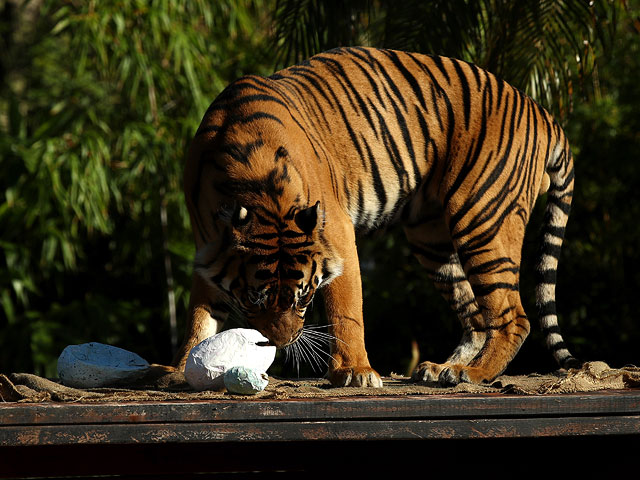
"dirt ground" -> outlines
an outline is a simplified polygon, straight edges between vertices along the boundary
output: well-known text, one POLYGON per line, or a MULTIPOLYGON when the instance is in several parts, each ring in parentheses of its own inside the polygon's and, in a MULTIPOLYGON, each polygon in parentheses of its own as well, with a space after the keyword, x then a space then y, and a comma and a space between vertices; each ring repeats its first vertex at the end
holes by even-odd
POLYGON ((605 362, 588 362, 581 369, 561 370, 548 374, 534 374, 519 376, 502 375, 489 385, 461 384, 455 387, 444 388, 414 383, 408 378, 395 375, 383 378, 384 387, 379 389, 361 388, 332 388, 327 380, 315 378, 305 379, 285 379, 270 377, 268 387, 258 394, 249 396, 236 395, 225 392, 204 391, 196 392, 187 384, 182 373, 167 372, 160 368, 152 368, 148 375, 131 385, 118 385, 107 388, 79 389, 63 386, 58 382, 26 373, 0 374, 0 401, 29 403, 40 402, 98 402, 194 400, 232 399, 271 399, 324 398, 354 396, 382 396, 486 393, 530 395, 537 395, 588 392, 598 390, 636 388, 640 387, 640 367, 610 368, 605 362))

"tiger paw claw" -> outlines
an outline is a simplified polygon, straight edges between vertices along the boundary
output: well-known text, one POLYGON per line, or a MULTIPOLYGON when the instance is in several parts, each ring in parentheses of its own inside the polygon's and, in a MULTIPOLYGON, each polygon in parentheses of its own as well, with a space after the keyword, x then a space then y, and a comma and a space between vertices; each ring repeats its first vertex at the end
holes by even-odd
POLYGON ((431 385, 438 385, 439 379, 440 374, 445 367, 445 365, 438 364, 426 361, 416 367, 412 375, 412 380, 425 383, 431 385))
POLYGON ((438 385, 445 387, 455 386, 462 382, 469 382, 464 378, 469 376, 464 375, 466 372, 463 370, 454 366, 450 366, 443 369, 439 376, 438 381, 438 385))
POLYGON ((469 367, 461 365, 439 364, 428 362, 424 362, 417 367, 412 376, 413 381, 422 382, 432 386, 447 387, 458 385, 460 383, 477 383, 472 380, 469 375, 469 367))

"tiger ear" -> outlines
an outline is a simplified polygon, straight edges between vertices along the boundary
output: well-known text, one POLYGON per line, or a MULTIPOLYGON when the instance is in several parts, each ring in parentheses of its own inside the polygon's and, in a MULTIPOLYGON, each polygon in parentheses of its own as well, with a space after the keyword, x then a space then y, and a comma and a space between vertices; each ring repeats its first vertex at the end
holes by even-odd
POLYGON ((308 235, 312 233, 315 228, 317 224, 318 219, 319 201, 317 201, 315 205, 302 210, 295 214, 295 223, 304 233, 308 235))

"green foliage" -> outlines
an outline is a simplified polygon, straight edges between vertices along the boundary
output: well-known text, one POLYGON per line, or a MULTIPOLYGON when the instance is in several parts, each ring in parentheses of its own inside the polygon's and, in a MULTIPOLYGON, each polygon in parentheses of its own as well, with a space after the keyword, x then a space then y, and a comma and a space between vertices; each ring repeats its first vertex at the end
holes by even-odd
POLYGON ((458 0, 440 1, 406 0, 402 2, 387 0, 326 1, 321 0, 279 0, 275 18, 277 26, 275 33, 279 61, 282 65, 301 60, 321 51, 340 46, 358 44, 457 57, 485 68, 526 92, 563 117, 570 111, 575 89, 590 96, 597 87, 590 81, 598 50, 608 47, 624 2, 605 0, 587 2, 583 0, 543 0, 520 2, 508 0, 458 0))
POLYGON ((340 46, 367 44, 367 37, 371 27, 371 16, 373 12, 373 3, 369 0, 277 0, 275 11, 275 36, 278 64, 283 67, 301 61, 321 51, 340 46))
POLYGON ((169 255, 174 267, 180 313, 185 309, 193 248, 181 190, 181 173, 186 148, 208 104, 228 82, 245 73, 263 71, 262 49, 265 31, 255 27, 262 21, 263 1, 112 1, 76 2, 46 1, 5 5, 3 45, 7 53, 2 64, 0 129, 1 189, 5 196, 0 200, 1 268, 0 368, 22 369, 54 375, 59 346, 80 341, 106 341, 139 351, 143 344, 152 360, 171 356, 167 340, 164 256, 169 255), (164 251, 160 211, 169 213, 164 251))

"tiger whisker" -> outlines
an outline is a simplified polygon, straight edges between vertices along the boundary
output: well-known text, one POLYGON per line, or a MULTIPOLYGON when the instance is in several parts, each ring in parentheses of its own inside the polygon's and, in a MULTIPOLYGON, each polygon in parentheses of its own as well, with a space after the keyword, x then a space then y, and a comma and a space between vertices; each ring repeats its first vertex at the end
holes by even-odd
POLYGON ((321 356, 319 351, 315 350, 311 347, 307 349, 303 348, 303 343, 300 347, 303 352, 303 358, 311 365, 313 370, 316 371, 316 368, 321 370, 323 366, 328 368, 328 362, 321 356))
POLYGON ((324 351, 322 349, 323 345, 326 345, 327 342, 323 341, 323 339, 318 339, 311 336, 307 336, 304 340, 308 344, 310 348, 320 351, 324 351))
POLYGON ((314 371, 329 367, 328 359, 333 358, 330 353, 325 350, 323 346, 328 345, 335 337, 327 333, 317 331, 318 328, 327 328, 323 326, 305 326, 300 336, 296 342, 286 347, 285 348, 285 361, 292 361, 299 376, 300 366, 302 362, 309 364, 314 371))
POLYGON ((316 330, 327 328, 332 324, 328 325, 315 325, 305 326, 304 331, 308 334, 312 334, 317 336, 326 338, 326 341, 334 340, 343 344, 348 345, 343 340, 327 332, 321 332, 316 330))

